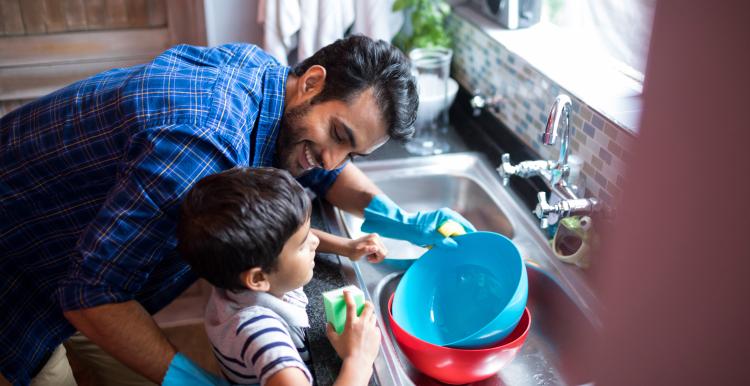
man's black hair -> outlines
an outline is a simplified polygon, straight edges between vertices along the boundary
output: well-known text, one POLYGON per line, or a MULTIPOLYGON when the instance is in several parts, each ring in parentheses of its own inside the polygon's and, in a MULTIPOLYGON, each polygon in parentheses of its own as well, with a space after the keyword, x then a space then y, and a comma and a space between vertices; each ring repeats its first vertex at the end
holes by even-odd
POLYGON ((238 167, 205 177, 196 183, 187 194, 181 206, 180 217, 177 228, 179 253, 197 274, 207 280, 216 287, 233 290, 241 290, 247 288, 241 283, 240 273, 257 266, 265 272, 273 272, 277 266, 277 259, 285 243, 309 218, 311 211, 310 199, 295 179, 284 169, 238 167))
POLYGON ((324 89, 313 99, 313 103, 335 100, 349 101, 367 89, 371 88, 391 138, 404 141, 413 135, 418 105, 418 97, 415 78, 412 74, 410 61, 399 49, 382 40, 375 41, 363 35, 353 35, 336 41, 321 49, 311 56, 293 67, 292 72, 295 76, 302 76, 312 65, 319 65, 327 69, 324 89))

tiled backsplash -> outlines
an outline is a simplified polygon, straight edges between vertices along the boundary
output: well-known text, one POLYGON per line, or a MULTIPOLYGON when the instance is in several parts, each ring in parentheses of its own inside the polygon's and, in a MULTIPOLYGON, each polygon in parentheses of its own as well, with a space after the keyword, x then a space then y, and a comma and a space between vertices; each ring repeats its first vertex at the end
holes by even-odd
POLYGON ((585 177, 586 194, 595 196, 612 205, 619 196, 623 185, 624 159, 629 159, 628 150, 635 138, 632 134, 597 112, 534 68, 523 59, 515 55, 468 20, 454 14, 449 18, 448 27, 454 38, 454 50, 452 68, 452 76, 468 90, 478 89, 485 93, 502 97, 503 103, 499 112, 494 114, 529 146, 545 159, 556 160, 559 153, 559 146, 542 146, 540 136, 544 129, 549 111, 556 96, 561 93, 569 95, 573 102, 570 151, 582 160, 581 174, 585 177))

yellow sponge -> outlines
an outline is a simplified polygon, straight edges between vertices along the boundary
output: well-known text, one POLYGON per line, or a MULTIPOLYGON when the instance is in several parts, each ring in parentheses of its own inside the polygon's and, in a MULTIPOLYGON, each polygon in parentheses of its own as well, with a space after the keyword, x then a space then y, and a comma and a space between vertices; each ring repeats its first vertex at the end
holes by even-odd
POLYGON ((353 285, 344 287, 322 293, 323 298, 326 320, 332 324, 337 333, 341 334, 343 332, 346 320, 346 303, 343 295, 343 291, 346 290, 353 296, 356 304, 357 315, 360 315, 364 306, 364 294, 359 288, 353 285))
POLYGON ((447 220, 441 224, 441 225, 437 230, 439 233, 446 237, 461 235, 466 233, 463 227, 458 223, 452 220, 447 220))

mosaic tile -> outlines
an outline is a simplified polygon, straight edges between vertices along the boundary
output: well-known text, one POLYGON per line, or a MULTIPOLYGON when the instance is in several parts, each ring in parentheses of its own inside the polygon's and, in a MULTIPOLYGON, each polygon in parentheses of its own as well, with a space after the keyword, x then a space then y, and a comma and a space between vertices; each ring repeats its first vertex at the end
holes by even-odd
POLYGON ((582 130, 587 135, 592 138, 596 137, 595 136, 595 128, 588 122, 584 122, 582 130))
POLYGON ((606 188, 607 184, 607 180, 604 176, 604 175, 599 172, 596 172, 594 176, 594 178, 598 184, 602 187, 606 188))
MULTIPOLYGON (((580 113, 581 109, 581 104, 579 103, 574 103, 576 102, 572 103, 572 109, 574 113, 580 113)), ((560 94, 558 90, 557 92, 554 92, 554 95, 558 95, 560 94)))
POLYGON ((607 149, 611 152, 613 156, 618 157, 620 157, 622 153, 622 149, 614 140, 610 140, 607 146, 607 149))
MULTIPOLYGON (((592 117, 593 113, 591 109, 587 107, 579 107, 580 111, 579 113, 581 117, 584 121, 590 121, 592 117)), ((582 105, 579 103, 575 103, 574 101, 574 105, 582 105)))
POLYGON ((590 176, 596 173, 596 171, 592 165, 590 164, 592 163, 584 163, 583 168, 582 167, 583 172, 589 176, 590 176))
POLYGON ((597 114, 594 114, 591 119, 591 124, 595 127, 600 130, 602 130, 605 122, 603 118, 597 114))
POLYGON ((534 104, 540 109, 543 110, 547 108, 546 103, 545 101, 540 98, 538 98, 534 100, 534 104))
POLYGON ((603 161, 600 159, 596 157, 594 157, 591 159, 591 163, 594 168, 598 170, 601 170, 603 166, 603 161))
POLYGON ((598 192, 597 197, 605 203, 605 205, 612 205, 614 201, 612 197, 606 190, 602 189, 601 188, 598 192))
POLYGON ((574 116, 570 117, 570 122, 573 126, 573 128, 575 128, 583 126, 583 119, 581 119, 581 117, 577 115, 572 115, 574 116))

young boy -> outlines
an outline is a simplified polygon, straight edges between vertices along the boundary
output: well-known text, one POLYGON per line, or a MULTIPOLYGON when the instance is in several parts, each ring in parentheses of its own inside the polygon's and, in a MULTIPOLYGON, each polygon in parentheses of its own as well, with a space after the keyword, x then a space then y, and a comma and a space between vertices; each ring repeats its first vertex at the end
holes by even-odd
MULTIPOLYGON (((296 385, 312 384, 313 379, 306 365, 310 358, 305 342, 305 330, 309 325, 306 309, 307 298, 301 287, 312 279, 315 251, 340 253, 354 259, 367 255, 370 261, 381 262, 386 252, 377 235, 372 234, 356 240, 342 238, 310 229, 311 202, 303 189, 287 171, 270 168, 235 168, 202 178, 188 193, 182 205, 178 233, 178 247, 182 256, 197 274, 216 286, 206 308, 205 325, 215 355, 226 379, 235 384, 296 385)), ((345 293, 348 314, 344 331, 340 336, 328 325, 327 336, 343 362, 336 384, 367 385, 380 344, 380 334, 376 326, 373 305, 367 301, 360 316, 356 315, 353 298, 345 293)))

